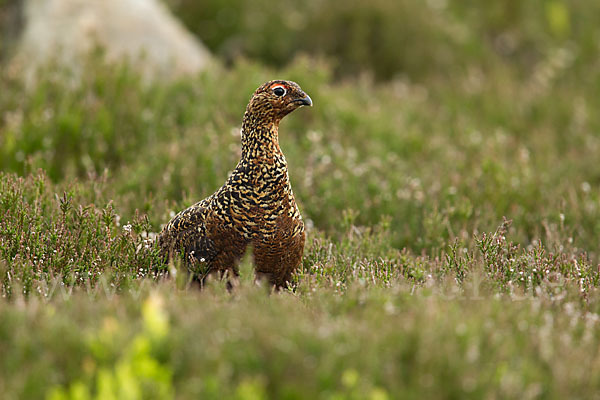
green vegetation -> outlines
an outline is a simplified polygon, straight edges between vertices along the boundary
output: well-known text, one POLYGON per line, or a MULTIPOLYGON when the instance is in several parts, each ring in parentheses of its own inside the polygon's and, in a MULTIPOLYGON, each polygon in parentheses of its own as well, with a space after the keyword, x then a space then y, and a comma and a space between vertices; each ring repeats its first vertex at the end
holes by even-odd
POLYGON ((558 0, 469 2, 374 1, 357 9, 328 2, 279 2, 258 18, 247 1, 194 2, 174 0, 169 3, 215 52, 229 56, 232 49, 253 60, 239 60, 186 80, 147 84, 128 66, 105 66, 100 56, 92 58, 79 85, 66 72, 47 69, 36 87, 26 89, 20 77, 0 72, 0 391, 4 398, 91 399, 183 398, 287 399, 496 398, 589 398, 600 390, 600 268, 600 116, 600 87, 598 6, 591 2, 558 0), (253 282, 251 265, 246 260, 234 292, 228 293, 223 282, 211 282, 203 292, 189 284, 182 265, 162 265, 151 242, 171 214, 218 189, 239 158, 239 125, 248 97, 261 82, 278 77, 295 80, 310 94, 316 107, 298 111, 283 121, 279 138, 289 164, 292 183, 308 228, 304 262, 290 289, 276 294, 253 282))
POLYGON ((308 53, 329 59, 334 65, 335 72, 341 76, 360 72, 372 73, 380 79, 402 76, 418 81, 427 81, 432 78, 447 80, 454 74, 464 74, 474 65, 489 72, 504 68, 516 72, 527 72, 558 47, 567 47, 578 53, 577 64, 592 68, 598 53, 596 34, 597 17, 600 12, 600 5, 583 0, 494 0, 483 5, 479 0, 394 0, 348 1, 324 0, 280 0, 275 3, 265 0, 165 0, 192 32, 196 33, 212 51, 231 61, 240 55, 259 59, 272 65, 285 66, 299 53, 308 53))

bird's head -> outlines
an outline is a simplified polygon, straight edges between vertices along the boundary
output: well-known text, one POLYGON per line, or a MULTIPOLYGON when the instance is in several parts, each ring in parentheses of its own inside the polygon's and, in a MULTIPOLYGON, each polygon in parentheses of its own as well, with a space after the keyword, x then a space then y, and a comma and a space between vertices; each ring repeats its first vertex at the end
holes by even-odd
POLYGON ((247 113, 251 114, 256 117, 263 118, 277 123, 285 116, 301 106, 312 106, 312 100, 295 82, 282 80, 274 80, 265 83, 258 88, 254 93, 247 107, 247 113))

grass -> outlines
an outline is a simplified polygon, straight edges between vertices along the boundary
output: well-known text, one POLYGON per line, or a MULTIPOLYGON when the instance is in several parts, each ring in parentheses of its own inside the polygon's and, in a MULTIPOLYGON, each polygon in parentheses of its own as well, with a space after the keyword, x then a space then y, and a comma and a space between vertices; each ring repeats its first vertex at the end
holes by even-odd
MULTIPOLYGON (((466 26, 471 42, 454 44, 455 57, 393 79, 375 68, 372 75, 358 73, 351 64, 346 72, 320 55, 291 55, 286 65, 272 67, 256 61, 238 60, 228 68, 218 67, 182 81, 145 84, 130 66, 105 66, 100 57, 91 57, 86 74, 77 85, 67 72, 47 69, 36 87, 26 89, 20 77, 0 71, 0 390, 5 398, 89 399, 124 398, 348 399, 435 398, 591 398, 599 391, 600 297, 600 166, 599 75, 595 49, 586 38, 599 34, 597 24, 582 17, 596 6, 548 1, 539 20, 527 6, 510 12, 509 2, 499 2, 478 17, 452 1, 436 18, 466 26), (211 282, 203 292, 191 286, 181 265, 163 265, 152 244, 154 236, 175 212, 218 189, 240 156, 239 129, 245 104, 256 86, 275 77, 294 79, 310 94, 316 107, 298 111, 282 122, 280 138, 308 234, 303 263, 290 289, 275 293, 253 282, 252 265, 245 259, 235 291, 229 293, 222 282, 211 282), (507 31, 514 36, 514 53, 504 54, 494 47, 507 31), (564 15, 582 18, 565 26, 564 15)), ((431 10, 405 1, 403 19, 428 20, 431 10)), ((423 35, 435 46, 446 46, 434 31, 423 35)), ((386 11, 384 2, 375 2, 370 16, 386 11)), ((402 61, 391 59, 381 65, 396 70, 402 61)), ((414 29, 436 30, 435 24, 415 24, 414 29)), ((416 62, 417 48, 406 53, 416 62)))

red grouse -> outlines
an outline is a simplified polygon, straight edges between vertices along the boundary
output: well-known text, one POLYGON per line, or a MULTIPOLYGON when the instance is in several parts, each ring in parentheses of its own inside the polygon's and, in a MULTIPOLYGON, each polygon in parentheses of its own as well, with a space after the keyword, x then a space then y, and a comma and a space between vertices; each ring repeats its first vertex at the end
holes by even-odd
POLYGON ((266 82, 255 91, 245 111, 241 131, 242 153, 241 159, 225 183, 216 193, 180 212, 163 228, 158 240, 160 249, 165 259, 182 252, 189 264, 198 266, 204 272, 200 279, 210 273, 218 273, 222 276, 226 271, 237 276, 237 264, 249 245, 253 250, 254 262, 257 275, 267 277, 271 284, 281 287, 289 282, 292 274, 301 262, 305 238, 304 225, 293 194, 289 179, 286 160, 280 148, 278 140, 278 129, 280 121, 288 114, 302 106, 312 106, 312 99, 294 82, 281 80, 266 82))

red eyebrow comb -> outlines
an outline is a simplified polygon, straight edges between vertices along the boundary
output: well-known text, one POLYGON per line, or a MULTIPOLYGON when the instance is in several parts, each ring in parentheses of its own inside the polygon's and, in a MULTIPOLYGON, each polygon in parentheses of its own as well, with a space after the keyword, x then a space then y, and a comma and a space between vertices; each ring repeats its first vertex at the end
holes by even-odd
POLYGON ((270 89, 275 89, 276 87, 280 87, 284 89, 286 89, 286 86, 284 84, 278 83, 274 83, 276 84, 271 85, 270 89))

